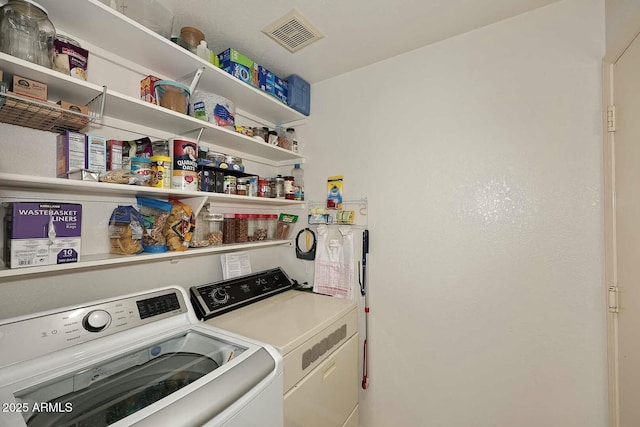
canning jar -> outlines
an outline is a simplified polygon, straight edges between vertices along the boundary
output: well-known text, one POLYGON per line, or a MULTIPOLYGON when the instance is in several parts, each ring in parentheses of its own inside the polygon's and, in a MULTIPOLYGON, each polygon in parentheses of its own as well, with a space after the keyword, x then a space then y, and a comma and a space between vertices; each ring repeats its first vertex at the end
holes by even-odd
POLYGON ((285 199, 292 200, 294 200, 295 194, 294 177, 292 176, 285 176, 284 179, 284 195, 285 199))
POLYGON ((281 198, 285 198, 284 189, 284 178, 280 175, 279 175, 275 178, 274 182, 274 186, 272 189, 272 197, 281 198))
POLYGON ((232 175, 224 175, 224 193, 227 194, 236 194, 237 190, 237 184, 236 177, 232 175))
POLYGON ((37 3, 30 0, 11 0, 0 9, 0 51, 25 60, 52 69, 54 54, 54 43, 56 32, 55 28, 49 19, 46 10, 37 3))
POLYGON ((237 178, 237 185, 236 194, 239 195, 245 196, 249 193, 247 193, 247 188, 248 178, 237 178))
POLYGON ((269 182, 269 180, 265 179, 259 179, 258 184, 258 197, 265 197, 267 198, 271 196, 271 188, 269 182))

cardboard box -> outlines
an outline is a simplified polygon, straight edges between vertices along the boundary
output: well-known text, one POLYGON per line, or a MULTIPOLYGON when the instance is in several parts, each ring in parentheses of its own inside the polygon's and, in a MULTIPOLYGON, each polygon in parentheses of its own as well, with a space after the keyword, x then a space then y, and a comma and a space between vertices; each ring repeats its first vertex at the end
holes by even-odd
POLYGON ((258 65, 251 59, 233 49, 228 49, 218 54, 220 66, 223 70, 244 82, 258 88, 258 65))
POLYGON ((115 140, 107 140, 107 154, 106 152, 107 160, 107 170, 109 171, 123 168, 123 149, 124 145, 123 141, 115 140))
POLYGON ((68 131, 64 134, 58 135, 57 139, 56 154, 56 174, 58 178, 67 178, 67 172, 71 169, 86 169, 86 135, 82 133, 68 131))
POLYGON ((48 88, 47 84, 28 79, 15 75, 14 74, 13 81, 13 92, 18 95, 40 100, 47 101, 48 92, 48 88))
POLYGON ((5 246, 4 259, 8 268, 17 268, 61 264, 76 262, 80 261, 82 206, 80 204, 49 202, 13 202, 8 208, 4 219, 5 233, 5 246))
POLYGON ((155 95, 155 82, 156 82, 162 79, 151 75, 149 75, 142 80, 141 79, 140 86, 140 99, 151 103, 156 104, 155 95))
POLYGON ((61 108, 85 115, 89 115, 89 109, 88 107, 84 105, 75 104, 65 101, 61 100, 56 103, 61 107, 61 108))
POLYGON ((258 65, 258 83, 260 89, 276 97, 286 104, 288 100, 288 85, 287 81, 278 77, 273 73, 264 67, 258 65))
POLYGON ((103 137, 92 135, 88 135, 86 141, 86 168, 93 172, 101 173, 107 170, 106 148, 107 144, 106 145, 107 140, 103 137))

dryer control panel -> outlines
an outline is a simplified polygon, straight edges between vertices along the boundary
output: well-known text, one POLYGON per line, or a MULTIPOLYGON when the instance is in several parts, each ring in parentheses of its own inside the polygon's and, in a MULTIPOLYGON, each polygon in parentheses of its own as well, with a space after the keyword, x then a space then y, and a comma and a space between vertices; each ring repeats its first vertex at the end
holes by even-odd
POLYGON ((235 278, 203 285, 195 286, 190 288, 190 297, 198 318, 206 320, 282 292, 292 288, 294 283, 281 268, 275 268, 235 278))

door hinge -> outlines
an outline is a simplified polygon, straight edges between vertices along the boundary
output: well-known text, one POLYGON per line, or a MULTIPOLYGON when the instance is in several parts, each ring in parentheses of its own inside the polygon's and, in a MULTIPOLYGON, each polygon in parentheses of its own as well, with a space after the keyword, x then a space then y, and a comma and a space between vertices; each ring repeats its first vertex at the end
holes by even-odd
POLYGON ((608 311, 612 313, 616 313, 619 311, 618 298, 618 287, 614 285, 613 285, 609 287, 608 292, 608 311))
POLYGON ((615 132, 616 130, 616 109, 614 105, 612 105, 607 107, 607 131, 610 132, 615 132))

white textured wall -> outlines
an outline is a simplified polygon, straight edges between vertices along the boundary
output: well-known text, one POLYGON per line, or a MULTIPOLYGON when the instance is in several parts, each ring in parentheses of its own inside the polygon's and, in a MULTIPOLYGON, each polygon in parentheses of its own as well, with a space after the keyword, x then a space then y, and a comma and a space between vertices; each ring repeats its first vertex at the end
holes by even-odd
POLYGON ((600 0, 565 0, 539 10, 313 85, 312 113, 305 134, 305 180, 310 200, 323 200, 327 175, 344 174, 346 198, 369 197, 371 241, 370 270, 370 389, 361 394, 361 426, 497 427, 603 427, 607 419, 605 314, 604 310, 601 184, 601 62, 604 52, 604 3, 600 0))

